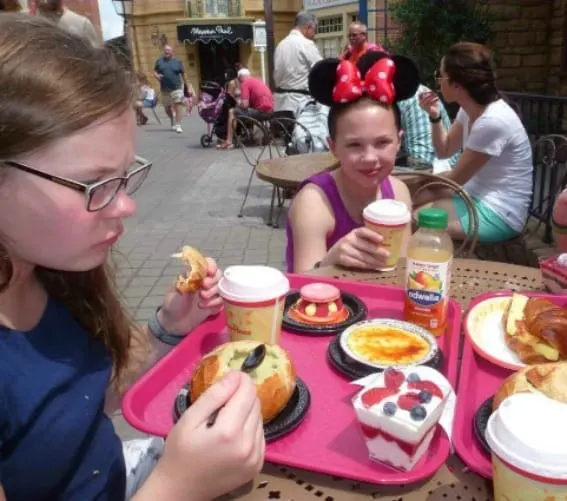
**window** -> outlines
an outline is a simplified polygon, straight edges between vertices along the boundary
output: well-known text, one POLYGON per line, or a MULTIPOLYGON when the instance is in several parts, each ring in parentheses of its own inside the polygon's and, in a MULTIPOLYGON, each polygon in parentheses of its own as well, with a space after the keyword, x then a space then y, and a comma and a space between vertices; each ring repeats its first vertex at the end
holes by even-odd
POLYGON ((318 19, 317 27, 317 31, 319 34, 330 33, 343 32, 343 16, 341 15, 336 16, 326 17, 318 19))
POLYGON ((228 0, 205 0, 204 3, 205 8, 204 17, 227 17, 229 8, 228 0))
POLYGON ((339 56, 341 52, 342 35, 338 37, 321 38, 316 41, 317 45, 321 54, 325 58, 334 58, 339 56))

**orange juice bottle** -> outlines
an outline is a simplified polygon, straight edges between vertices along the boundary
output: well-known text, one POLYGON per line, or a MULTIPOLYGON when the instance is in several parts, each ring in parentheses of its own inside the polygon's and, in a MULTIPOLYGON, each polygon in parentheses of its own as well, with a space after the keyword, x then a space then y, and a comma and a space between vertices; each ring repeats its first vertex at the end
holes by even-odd
POLYGON ((404 319, 428 330, 437 336, 443 335, 445 327, 448 305, 448 295, 450 283, 451 264, 453 256, 453 243, 447 232, 448 220, 448 212, 442 209, 429 208, 418 211, 418 230, 411 238, 407 249, 406 292, 404 307, 404 319))

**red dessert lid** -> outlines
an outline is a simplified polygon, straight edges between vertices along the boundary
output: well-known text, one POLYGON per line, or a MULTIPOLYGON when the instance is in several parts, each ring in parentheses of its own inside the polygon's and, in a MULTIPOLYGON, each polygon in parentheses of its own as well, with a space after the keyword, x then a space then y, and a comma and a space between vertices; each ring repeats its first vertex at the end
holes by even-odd
POLYGON ((567 280, 567 254, 561 254, 563 255, 555 256, 551 257, 540 262, 540 268, 555 273, 563 278, 567 280))
POLYGON ((302 298, 308 301, 316 303, 320 303, 334 301, 340 297, 340 290, 336 287, 332 285, 324 283, 311 283, 304 286, 300 289, 300 294, 302 298))

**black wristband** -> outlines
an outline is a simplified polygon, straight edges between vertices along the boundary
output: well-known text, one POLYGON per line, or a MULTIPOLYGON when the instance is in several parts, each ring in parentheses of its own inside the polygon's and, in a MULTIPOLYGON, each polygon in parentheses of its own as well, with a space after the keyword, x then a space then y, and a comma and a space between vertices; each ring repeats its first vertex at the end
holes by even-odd
POLYGON ((433 124, 438 123, 442 120, 442 116, 440 113, 439 116, 436 118, 432 118, 430 115, 429 117, 429 121, 433 124))
POLYGON ((172 334, 168 332, 164 329, 159 321, 158 317, 158 313, 161 308, 158 308, 150 317, 148 320, 148 328, 154 335, 158 340, 167 345, 174 346, 180 343, 185 337, 172 334))

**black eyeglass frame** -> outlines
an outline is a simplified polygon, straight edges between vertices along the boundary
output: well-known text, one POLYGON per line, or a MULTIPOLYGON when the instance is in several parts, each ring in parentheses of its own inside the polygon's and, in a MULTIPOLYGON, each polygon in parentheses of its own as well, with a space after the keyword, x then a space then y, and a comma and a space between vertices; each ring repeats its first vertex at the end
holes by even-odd
POLYGON ((143 171, 147 171, 139 185, 128 195, 132 195, 142 185, 146 178, 153 164, 154 163, 136 155, 134 163, 141 166, 130 171, 124 176, 117 176, 109 178, 90 184, 83 183, 63 177, 50 174, 18 162, 8 160, 0 161, 0 163, 5 165, 67 187, 85 194, 85 209, 89 212, 96 212, 102 210, 110 204, 116 197, 119 192, 127 187, 128 181, 134 176, 143 171), (121 181, 113 195, 102 205, 94 210, 90 208, 93 193, 97 188, 117 180, 121 181))

